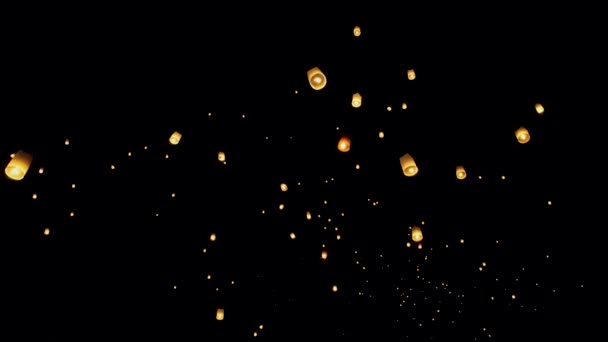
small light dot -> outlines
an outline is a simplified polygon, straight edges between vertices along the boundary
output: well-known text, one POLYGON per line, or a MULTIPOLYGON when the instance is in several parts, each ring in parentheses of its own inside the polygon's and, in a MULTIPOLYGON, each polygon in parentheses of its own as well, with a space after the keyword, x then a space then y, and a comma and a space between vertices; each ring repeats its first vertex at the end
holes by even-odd
POLYGON ((177 286, 175 285, 174 284, 173 289, 177 289, 177 286))
POLYGON ((132 156, 132 153, 130 152, 129 151, 127 155, 130 157, 132 156))
POLYGON ((464 239, 460 239, 460 243, 463 244, 464 244, 464 239))
POLYGON ((76 184, 72 184, 71 186, 73 190, 74 189, 76 188, 76 184))
POLYGON ((253 332, 253 336, 256 337, 257 337, 257 332, 253 332))
POLYGON ((169 154, 166 154, 165 157, 165 159, 169 159, 169 154))
POLYGON ((335 292, 339 291, 338 290, 338 289, 337 285, 333 285, 332 287, 332 291, 335 292))
POLYGON ((211 278, 211 274, 208 274, 207 279, 210 280, 211 278))
POLYGON ((75 217, 73 216, 75 215, 73 211, 71 212, 70 212, 69 216, 71 217, 75 217))
POLYGON ((409 242, 407 242, 406 245, 406 247, 409 247, 407 248, 411 247, 411 243, 409 242))
POLYGON ((144 146, 144 150, 147 150, 148 148, 148 146, 144 146))
POLYGON ((44 168, 41 167, 38 172, 39 174, 43 174, 44 172, 44 168))
POLYGON ((34 193, 32 195, 32 199, 36 200, 38 196, 36 195, 38 194, 34 193))
POLYGON ((511 298, 514 299, 516 299, 516 295, 514 294, 512 294, 511 298))
POLYGON ((66 146, 70 144, 70 143, 69 139, 66 138, 64 143, 65 143, 66 146))
POLYGON ((336 237, 337 240, 341 240, 341 235, 338 234, 336 237))
POLYGON ((297 94, 298 94, 298 90, 295 90, 294 93, 297 94))
POLYGON ((297 239, 296 238, 296 237, 295 233, 291 232, 290 234, 290 238, 293 240, 297 239))
POLYGON ((216 234, 214 233, 213 232, 210 236, 210 240, 212 241, 216 241, 216 234))
POLYGON ((11 153, 10 156, 11 159, 15 157, 15 153, 11 153))
POLYGON ((341 128, 337 127, 336 126, 336 130, 339 130, 341 128))
POLYGON ((111 170, 115 170, 115 166, 114 165, 110 165, 111 170))
POLYGON ((552 205, 552 201, 548 201, 547 203, 549 206, 552 205))
POLYGON ((479 178, 477 179, 480 179, 481 181, 482 177, 481 175, 477 177, 479 178))
POLYGON ((404 102, 403 102, 401 107, 402 107, 403 110, 407 109, 407 104, 404 102))
POLYGON ((507 179, 506 178, 506 176, 502 175, 501 178, 503 180, 507 179))
POLYGON ((174 193, 172 193, 171 196, 173 198, 175 198, 176 194, 174 193))
POLYGON ((380 131, 379 134, 379 138, 382 138, 380 139, 384 138, 385 134, 384 136, 384 132, 380 131))
POLYGON ((284 208, 284 204, 280 204, 279 206, 279 210, 283 210, 284 208))
POLYGON ((50 228, 45 228, 43 233, 46 237, 47 236, 50 234, 50 228))
POLYGON ((388 111, 392 111, 392 107, 391 106, 387 106, 386 110, 388 111))
POLYGON ((263 330, 263 326, 264 328, 263 324, 260 324, 259 327, 260 330, 263 330))
POLYGON ((360 165, 358 164, 356 164, 355 167, 358 171, 360 169, 360 165))
POLYGON ((213 115, 212 114, 210 111, 208 114, 209 117, 213 115))

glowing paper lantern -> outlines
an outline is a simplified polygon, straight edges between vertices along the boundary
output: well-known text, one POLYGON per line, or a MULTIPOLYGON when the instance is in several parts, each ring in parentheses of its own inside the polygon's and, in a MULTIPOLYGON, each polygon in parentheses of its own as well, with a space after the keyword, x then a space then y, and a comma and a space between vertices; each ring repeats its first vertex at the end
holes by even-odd
POLYGON ((538 103, 535 104, 535 109, 538 114, 540 115, 544 114, 544 108, 542 104, 538 103))
POLYGON ((409 80, 413 80, 417 77, 416 76, 414 69, 411 69, 407 70, 407 76, 409 80))
POLYGON ((351 103, 353 108, 358 108, 361 106, 362 102, 362 98, 360 94, 358 93, 354 93, 356 94, 353 94, 351 103))
POLYGON ((412 239, 414 242, 418 242, 422 241, 423 237, 422 231, 421 231, 420 227, 416 226, 415 225, 412 229, 411 233, 412 239))
POLYGON ((401 165, 403 172, 405 176, 410 177, 415 176, 418 172, 418 168, 415 163, 413 158, 412 157, 409 153, 407 153, 401 157, 400 160, 401 165))
POLYGON ((342 136, 339 141, 337 147, 341 152, 348 152, 350 149, 351 141, 349 140, 351 139, 346 136, 342 136))
POLYGON ((460 180, 462 180, 466 178, 466 172, 463 166, 457 166, 456 169, 456 178, 460 180))
POLYGON ((311 86, 314 90, 319 90, 323 89, 326 85, 327 81, 325 76, 321 70, 317 67, 314 67, 307 72, 308 79, 311 86))
POLYGON ((520 144, 524 144, 530 141, 530 135, 527 129, 523 127, 521 127, 515 131, 515 135, 517 139, 520 144))
POLYGON ((288 187, 287 184, 283 183, 281 183, 280 186, 281 191, 285 192, 288 191, 288 187))
POLYGON ((182 134, 177 131, 176 131, 170 136, 169 140, 170 144, 175 145, 177 145, 181 139, 182 135, 182 134))
POLYGON ((10 161, 5 169, 5 173, 8 178, 18 181, 23 179, 29 168, 33 158, 31 155, 21 150, 20 149, 10 161))
POLYGON ((226 157, 224 152, 220 151, 218 154, 218 161, 223 162, 227 161, 226 160, 226 157))
POLYGON ((326 260, 328 255, 327 251, 323 250, 325 251, 322 251, 321 255, 321 259, 324 260, 326 260))
POLYGON ((359 26, 355 26, 353 30, 353 33, 355 37, 359 37, 361 34, 361 30, 359 26))
POLYGON ((216 312, 216 320, 220 321, 224 320, 224 309, 222 308, 218 308, 216 312))

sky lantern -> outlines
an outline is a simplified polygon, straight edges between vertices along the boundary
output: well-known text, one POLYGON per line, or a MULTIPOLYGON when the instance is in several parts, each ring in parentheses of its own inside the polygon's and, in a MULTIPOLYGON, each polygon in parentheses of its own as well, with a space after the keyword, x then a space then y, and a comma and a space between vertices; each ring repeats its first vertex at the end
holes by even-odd
POLYGON ((220 321, 224 320, 224 309, 222 308, 218 308, 216 312, 216 320, 220 321))
POLYGON ((348 152, 350 149, 351 143, 350 138, 346 136, 342 136, 339 141, 337 147, 341 152, 348 152))
POLYGON ((351 100, 352 107, 357 108, 359 108, 362 104, 362 96, 358 93, 356 93, 352 95, 352 102, 351 100))
POLYGON ((419 242, 422 241, 423 237, 422 231, 421 231, 420 227, 416 226, 414 226, 411 231, 412 240, 415 242, 419 242))
POLYGON ((456 177, 457 179, 462 180, 466 178, 466 172, 464 168, 464 166, 460 165, 456 167, 456 177))
POLYGON ((538 114, 540 115, 544 114, 544 108, 542 104, 540 103, 536 103, 535 105, 535 109, 538 114))
POLYGON ((414 69, 409 69, 408 71, 407 69, 407 74, 408 80, 413 80, 417 77, 416 76, 414 69))
POLYGON ((218 161, 223 162, 225 163, 226 161, 226 157, 224 152, 220 151, 219 153, 218 151, 218 161))
POLYGON ((33 159, 32 155, 25 152, 20 149, 9 162, 5 170, 5 173, 7 177, 13 180, 19 181, 23 179, 29 168, 33 159))
POLYGON ((355 26, 353 30, 353 33, 355 37, 357 37, 361 36, 361 28, 359 26, 355 26))
POLYGON ((286 183, 281 183, 280 186, 281 191, 284 192, 288 191, 288 187, 286 183))
POLYGON ((405 176, 410 177, 415 176, 418 172, 418 168, 414 161, 414 160, 410 154, 408 153, 407 153, 400 158, 400 162, 403 172, 405 176))
POLYGON ((317 67, 314 67, 307 72, 308 80, 311 86, 314 90, 320 90, 324 88, 326 86, 327 80, 325 76, 321 70, 317 67))
POLYGON ((328 255, 327 251, 325 250, 324 249, 321 253, 321 258, 322 260, 326 260, 328 255))
POLYGON ((530 135, 528 131, 525 127, 521 127, 515 131, 515 135, 517 139, 520 144, 524 144, 530 141, 530 135))
POLYGON ((170 136, 169 140, 170 144, 175 145, 176 145, 180 142, 182 135, 182 134, 177 131, 176 131, 170 136))

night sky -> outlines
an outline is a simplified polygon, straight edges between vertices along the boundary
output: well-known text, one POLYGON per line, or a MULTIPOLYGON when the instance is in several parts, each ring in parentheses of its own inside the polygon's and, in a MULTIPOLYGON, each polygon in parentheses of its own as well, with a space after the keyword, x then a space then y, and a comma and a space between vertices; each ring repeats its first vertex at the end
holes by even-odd
POLYGON ((341 17, 307 10, 252 16, 177 14, 159 10, 126 14, 86 12, 79 16, 46 17, 43 11, 21 17, 6 30, 0 153, 6 166, 19 149, 34 157, 21 182, 5 176, 0 182, 2 206, 3 310, 17 336, 1 340, 84 341, 99 337, 115 340, 212 341, 375 340, 398 341, 496 341, 547 340, 585 333, 590 302, 585 265, 590 257, 584 240, 576 239, 577 199, 570 196, 575 186, 563 166, 573 149, 568 130, 577 117, 566 93, 577 75, 569 70, 562 49, 576 41, 558 21, 535 15, 508 18, 448 16, 412 21, 407 13, 372 18, 364 11, 346 11, 341 17), (306 73, 318 66, 328 82, 320 91, 312 88, 306 73), (419 173, 408 178, 400 166, 400 156, 412 155, 419 173), (519 144, 515 131, 524 126, 531 140, 519 144), (350 151, 340 152, 337 143, 343 136, 350 138, 350 151), (412 227, 421 228, 423 241, 412 241, 412 227), (359 109, 350 104, 355 92, 363 97, 359 109), (456 166, 466 169, 466 179, 456 179, 456 166), (177 145, 168 140, 175 131, 182 135, 177 145))

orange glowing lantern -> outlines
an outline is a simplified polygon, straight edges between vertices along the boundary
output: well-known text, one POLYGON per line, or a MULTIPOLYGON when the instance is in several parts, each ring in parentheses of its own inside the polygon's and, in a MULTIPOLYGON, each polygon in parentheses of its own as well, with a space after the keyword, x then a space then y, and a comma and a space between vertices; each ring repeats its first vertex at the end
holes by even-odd
POLYGON ((355 37, 357 37, 361 36, 361 30, 359 26, 355 26, 353 30, 353 33, 355 37))
POLYGON ((216 312, 216 320, 220 321, 224 320, 224 309, 222 308, 218 308, 216 312))
POLYGON ((423 237, 422 231, 421 231, 420 227, 416 226, 415 225, 412 229, 411 233, 412 239, 414 242, 418 242, 422 241, 423 237))
POLYGON ((519 143, 522 144, 528 143, 530 139, 530 135, 527 129, 523 127, 521 127, 515 131, 515 135, 519 143))
POLYGON ((182 135, 182 134, 177 131, 176 131, 170 136, 169 140, 170 144, 175 145, 176 145, 180 142, 182 135))
POLYGON ((415 176, 418 172, 418 168, 412 157, 409 153, 407 153, 400 158, 400 162, 403 172, 405 176, 410 177, 415 176))
POLYGON ((466 172, 463 166, 461 165, 456 167, 456 178, 460 180, 462 180, 466 178, 466 172))
POLYGON ((362 104, 362 98, 360 94, 358 93, 354 93, 356 94, 353 94, 351 103, 352 107, 357 108, 359 108, 362 104))
POLYGON ((220 151, 219 153, 218 151, 218 161, 223 162, 227 161, 226 160, 226 157, 224 152, 220 151))
POLYGON ((544 108, 542 104, 540 103, 536 103, 535 105, 535 109, 538 114, 540 115, 544 114, 544 108))
POLYGON ((346 136, 342 136, 339 141, 337 147, 341 152, 348 152, 350 149, 351 143, 350 138, 346 136))
POLYGON ((416 76, 414 69, 409 69, 408 71, 407 69, 407 74, 408 80, 413 80, 417 77, 416 76))
POLYGON ((317 67, 314 67, 307 72, 308 79, 311 86, 314 90, 320 90, 324 88, 326 86, 327 80, 325 76, 321 70, 317 67))
POLYGON ((7 177, 13 180, 19 181, 23 179, 29 168, 31 164, 33 157, 29 154, 21 150, 19 150, 10 161, 6 167, 5 172, 7 177))
POLYGON ((328 255, 327 251, 323 250, 321 254, 321 258, 322 260, 326 260, 328 255))

